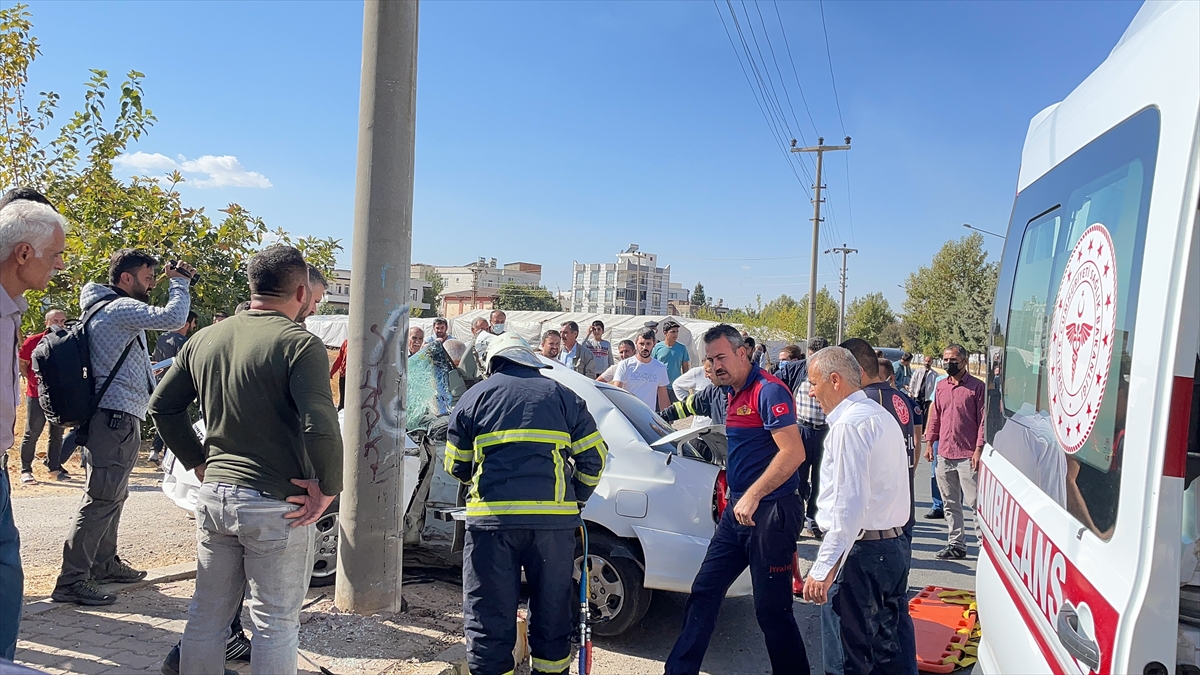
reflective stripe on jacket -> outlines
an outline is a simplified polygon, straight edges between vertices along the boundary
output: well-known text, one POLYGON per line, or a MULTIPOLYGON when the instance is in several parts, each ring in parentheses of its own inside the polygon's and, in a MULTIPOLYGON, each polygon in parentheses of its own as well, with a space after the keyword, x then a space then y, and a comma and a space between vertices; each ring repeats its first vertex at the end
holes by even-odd
POLYGON ((723 388, 714 385, 701 390, 690 395, 686 398, 671 405, 660 414, 669 423, 695 415, 709 417, 714 425, 722 425, 726 423, 727 414, 730 396, 723 388))
POLYGON ((468 527, 475 529, 525 528, 530 529, 552 529, 577 527, 580 523, 578 502, 586 501, 600 481, 608 450, 584 401, 571 390, 533 369, 504 361, 489 378, 467 391, 451 413, 444 466, 448 473, 470 486, 466 509, 468 527))

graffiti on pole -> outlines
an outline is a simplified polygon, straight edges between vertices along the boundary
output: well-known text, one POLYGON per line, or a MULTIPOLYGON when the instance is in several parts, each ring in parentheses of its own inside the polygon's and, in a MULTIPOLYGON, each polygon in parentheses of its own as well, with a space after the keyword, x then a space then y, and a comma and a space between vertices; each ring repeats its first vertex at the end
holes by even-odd
POLYGON ((404 407, 404 395, 405 389, 400 365, 406 358, 406 339, 395 339, 401 322, 409 313, 409 306, 407 302, 392 312, 380 330, 379 324, 373 324, 368 331, 375 337, 375 344, 370 353, 366 363, 360 388, 364 393, 361 405, 366 426, 365 431, 366 442, 363 447, 363 459, 371 460, 372 483, 381 480, 379 473, 381 467, 398 467, 403 448, 403 436, 405 432, 404 407), (396 371, 395 396, 385 405, 381 405, 384 394, 384 376, 388 365, 389 347, 391 355, 390 364, 396 371), (386 437, 388 441, 381 450, 380 445, 386 437))

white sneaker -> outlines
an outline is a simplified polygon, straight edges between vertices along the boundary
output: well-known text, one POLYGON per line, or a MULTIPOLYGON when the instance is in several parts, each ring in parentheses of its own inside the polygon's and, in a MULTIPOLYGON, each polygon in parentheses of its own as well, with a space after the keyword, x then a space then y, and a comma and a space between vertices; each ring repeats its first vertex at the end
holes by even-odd
POLYGON ((32 472, 22 472, 21 477, 21 483, 24 485, 36 485, 38 481, 35 478, 32 472))

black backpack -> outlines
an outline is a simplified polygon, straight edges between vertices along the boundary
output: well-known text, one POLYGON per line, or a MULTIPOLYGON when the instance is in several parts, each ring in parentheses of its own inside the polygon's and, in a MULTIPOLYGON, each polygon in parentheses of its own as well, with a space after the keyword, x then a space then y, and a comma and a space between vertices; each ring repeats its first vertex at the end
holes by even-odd
POLYGON ((140 338, 134 338, 125 348, 104 384, 97 392, 91 363, 89 323, 96 313, 116 298, 96 302, 75 325, 47 332, 35 348, 32 357, 32 368, 38 378, 38 399, 47 419, 55 425, 77 427, 88 422, 95 413, 101 400, 128 356, 132 347, 140 338))

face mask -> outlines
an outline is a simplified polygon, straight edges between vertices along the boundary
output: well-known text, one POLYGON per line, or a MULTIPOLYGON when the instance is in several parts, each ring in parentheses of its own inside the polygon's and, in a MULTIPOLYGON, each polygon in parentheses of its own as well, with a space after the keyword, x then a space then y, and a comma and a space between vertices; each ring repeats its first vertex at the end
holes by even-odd
POLYGON ((945 364, 945 368, 947 375, 952 377, 958 375, 960 371, 960 367, 958 363, 949 362, 945 364))
POLYGON ((492 332, 497 335, 502 334, 505 329, 505 323, 497 323, 492 326, 492 332))

